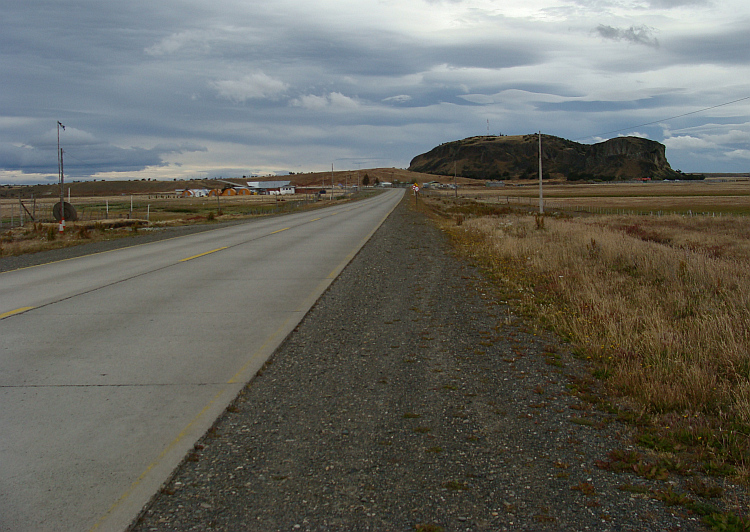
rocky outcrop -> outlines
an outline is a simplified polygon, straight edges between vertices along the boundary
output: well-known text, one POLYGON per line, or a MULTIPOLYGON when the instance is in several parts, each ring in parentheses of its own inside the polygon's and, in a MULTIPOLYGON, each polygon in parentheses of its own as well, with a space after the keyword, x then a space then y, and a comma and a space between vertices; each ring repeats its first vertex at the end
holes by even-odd
MULTIPOLYGON (((666 158, 664 145, 651 140, 635 137, 618 137, 596 144, 588 145, 549 135, 542 135, 542 164, 545 177, 563 177, 569 180, 590 179, 612 180, 619 179, 651 178, 658 179, 673 178, 678 175, 670 166, 666 158)), ((521 136, 475 137, 443 144, 424 154, 419 155, 412 160, 408 170, 439 175, 454 175, 454 170, 460 176, 481 179, 503 179, 532 178, 538 176, 538 134, 521 136)))

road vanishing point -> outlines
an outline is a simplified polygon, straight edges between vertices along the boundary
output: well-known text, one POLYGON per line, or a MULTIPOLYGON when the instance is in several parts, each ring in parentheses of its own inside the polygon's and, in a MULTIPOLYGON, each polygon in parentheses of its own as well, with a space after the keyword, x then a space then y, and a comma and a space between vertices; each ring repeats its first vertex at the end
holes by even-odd
POLYGON ((258 219, 243 224, 4 273, 0 275, 0 531, 121 531, 127 528, 187 454, 397 205, 404 190, 389 190, 375 197, 312 211, 258 219))

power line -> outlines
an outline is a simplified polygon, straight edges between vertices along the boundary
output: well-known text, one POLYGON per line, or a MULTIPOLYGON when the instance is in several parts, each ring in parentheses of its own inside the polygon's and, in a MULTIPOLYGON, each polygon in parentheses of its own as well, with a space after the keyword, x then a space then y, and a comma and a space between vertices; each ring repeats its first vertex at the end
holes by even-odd
POLYGON ((649 122, 624 128, 577 138, 572 140, 581 140, 587 138, 603 136, 645 126, 656 124, 674 119, 699 113, 709 110, 729 105, 750 99, 750 95, 733 101, 720 104, 678 115, 649 122))

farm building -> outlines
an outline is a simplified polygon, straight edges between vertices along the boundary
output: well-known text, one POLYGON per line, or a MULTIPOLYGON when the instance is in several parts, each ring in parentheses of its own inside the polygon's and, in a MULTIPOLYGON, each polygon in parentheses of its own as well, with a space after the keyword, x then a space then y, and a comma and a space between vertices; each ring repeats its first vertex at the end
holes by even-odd
POLYGON ((206 197, 210 194, 208 189, 183 189, 181 190, 176 190, 177 195, 180 197, 206 197))
POLYGON ((295 187, 291 185, 291 181, 265 181, 261 182, 256 181, 252 182, 247 182, 247 185, 250 190, 256 191, 260 194, 278 195, 295 194, 295 187))

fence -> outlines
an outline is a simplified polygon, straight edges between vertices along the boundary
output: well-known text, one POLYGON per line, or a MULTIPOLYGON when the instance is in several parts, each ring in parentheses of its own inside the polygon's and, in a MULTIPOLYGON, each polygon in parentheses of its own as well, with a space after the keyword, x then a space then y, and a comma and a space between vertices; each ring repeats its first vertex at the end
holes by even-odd
MULTIPOLYGON (((217 200, 213 198, 185 199, 149 197, 145 198, 137 197, 112 200, 99 198, 73 198, 73 204, 77 212, 77 220, 85 222, 106 220, 116 218, 137 219, 149 221, 155 216, 175 218, 203 214, 220 210, 229 211, 233 214, 251 216, 273 214, 288 212, 315 201, 315 197, 311 195, 303 198, 292 199, 264 196, 239 196, 217 200)), ((0 230, 24 226, 27 222, 46 223, 57 223, 52 214, 52 207, 60 201, 56 198, 17 198, 0 200, 0 230)))
MULTIPOLYGON (((669 215, 717 217, 748 216, 749 212, 732 212, 696 210, 688 208, 678 209, 642 209, 607 207, 592 205, 575 205, 552 198, 544 198, 544 212, 551 215, 553 211, 566 212, 574 212, 605 215, 655 216, 659 217, 669 215)), ((473 199, 485 203, 495 203, 520 206, 527 206, 537 212, 539 207, 539 198, 532 196, 491 195, 486 193, 472 193, 464 191, 459 191, 458 196, 465 199, 473 199)), ((447 192, 424 189, 419 193, 439 197, 454 197, 455 191, 447 192)))

